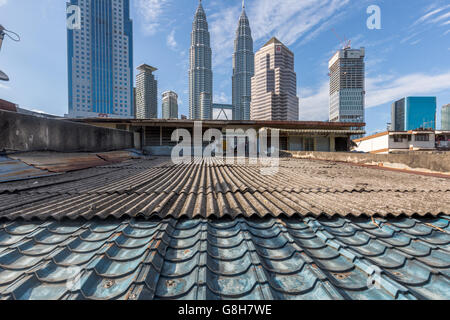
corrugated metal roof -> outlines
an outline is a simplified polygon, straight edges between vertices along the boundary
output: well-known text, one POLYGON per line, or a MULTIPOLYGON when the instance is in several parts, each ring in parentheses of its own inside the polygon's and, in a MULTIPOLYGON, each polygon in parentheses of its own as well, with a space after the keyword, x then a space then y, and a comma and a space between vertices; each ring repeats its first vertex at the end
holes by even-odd
POLYGON ((9 158, 0 156, 0 182, 15 181, 41 177, 48 176, 53 174, 45 170, 41 170, 28 165, 20 161, 11 159, 9 158))
POLYGON ((0 299, 238 299, 450 299, 450 238, 449 215, 429 219, 400 218, 386 219, 354 218, 253 219, 219 220, 177 220, 149 221, 130 219, 103 221, 88 221, 6 222, 0 223, 0 299))
POLYGON ((24 188, 19 183, 0 187, 0 216, 12 220, 19 218, 28 219, 66 218, 75 219, 82 217, 86 219, 116 217, 174 218, 185 217, 223 217, 254 216, 261 217, 338 215, 342 216, 379 215, 386 216, 440 214, 450 214, 450 179, 410 175, 405 173, 387 172, 343 164, 295 160, 281 161, 278 173, 274 175, 264 175, 260 166, 251 164, 227 165, 223 163, 203 161, 186 165, 175 165, 170 162, 135 160, 127 163, 99 168, 78 178, 76 174, 68 181, 48 178, 37 185, 24 188))
POLYGON ((115 151, 113 152, 107 152, 95 154, 96 153, 67 153, 45 152, 35 152, 16 154, 9 156, 13 159, 20 160, 27 164, 40 169, 58 173, 74 171, 98 166, 102 166, 114 163, 125 161, 130 159, 135 155, 131 152, 127 151, 115 151))

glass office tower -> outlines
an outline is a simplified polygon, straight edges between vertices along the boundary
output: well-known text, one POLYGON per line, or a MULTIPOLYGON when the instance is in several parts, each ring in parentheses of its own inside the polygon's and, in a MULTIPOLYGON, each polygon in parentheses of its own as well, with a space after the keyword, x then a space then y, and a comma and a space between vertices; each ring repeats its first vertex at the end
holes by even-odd
POLYGON ((421 129, 431 129, 436 130, 436 118, 437 104, 436 97, 406 97, 395 102, 392 106, 392 121, 391 128, 395 131, 405 131, 421 129))
POLYGON ((117 117, 130 118, 134 117, 133 98, 133 57, 132 22, 130 18, 130 5, 129 0, 70 0, 67 5, 79 7, 81 26, 73 28, 68 28, 68 65, 69 117, 77 118, 90 117, 117 117))

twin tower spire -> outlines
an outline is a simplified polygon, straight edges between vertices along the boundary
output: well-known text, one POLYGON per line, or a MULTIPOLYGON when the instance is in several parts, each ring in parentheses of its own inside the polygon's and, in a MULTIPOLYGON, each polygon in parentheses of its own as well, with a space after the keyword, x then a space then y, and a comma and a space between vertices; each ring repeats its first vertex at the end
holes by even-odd
MULTIPOLYGON (((191 36, 190 58, 189 81, 189 113, 190 119, 203 120, 212 120, 213 92, 212 51, 211 52, 210 36, 205 12, 202 5, 202 0, 199 0, 199 5, 195 14, 191 36)), ((251 34, 250 24, 245 11, 245 1, 242 1, 242 13, 240 17, 234 43, 232 87, 233 120, 250 120, 251 84, 251 79, 254 74, 254 63, 253 40, 251 34)))

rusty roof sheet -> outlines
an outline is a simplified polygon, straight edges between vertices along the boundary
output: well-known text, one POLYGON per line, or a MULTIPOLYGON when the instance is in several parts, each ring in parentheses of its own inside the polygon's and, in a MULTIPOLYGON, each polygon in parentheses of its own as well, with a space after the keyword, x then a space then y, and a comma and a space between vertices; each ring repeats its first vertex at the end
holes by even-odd
POLYGON ((0 156, 0 183, 3 182, 23 180, 48 176, 53 175, 53 173, 43 170, 35 168, 32 166, 28 165, 21 161, 12 159, 5 157, 0 156))
POLYGON ((135 156, 133 152, 129 151, 112 151, 114 152, 94 153, 67 153, 45 152, 39 152, 23 153, 10 155, 10 158, 22 161, 27 164, 43 170, 60 173, 73 171, 120 162, 132 159, 135 156))
POLYGON ((134 158, 138 158, 137 154, 131 151, 110 151, 112 152, 97 153, 96 155, 100 158, 110 163, 117 163, 129 160, 134 158))
POLYGON ((434 218, 402 218, 376 219, 351 217, 275 219, 195 220, 173 219, 151 221, 131 219, 104 221, 94 220, 90 221, 0 222, 0 299, 92 299, 96 300, 115 299, 129 300, 180 299, 202 300, 209 299, 273 299, 336 300, 450 299, 450 217, 445 215, 434 218))
POLYGON ((247 164, 228 165, 219 161, 198 161, 183 166, 160 160, 135 160, 120 164, 101 167, 88 174, 66 181, 59 179, 52 183, 53 179, 42 180, 40 184, 21 189, 21 183, 0 186, 0 216, 12 220, 20 218, 26 219, 101 218, 146 217, 202 218, 286 216, 358 216, 362 215, 371 216, 430 215, 450 214, 450 179, 413 175, 334 163, 296 159, 282 160, 277 175, 264 175, 259 165, 247 164))

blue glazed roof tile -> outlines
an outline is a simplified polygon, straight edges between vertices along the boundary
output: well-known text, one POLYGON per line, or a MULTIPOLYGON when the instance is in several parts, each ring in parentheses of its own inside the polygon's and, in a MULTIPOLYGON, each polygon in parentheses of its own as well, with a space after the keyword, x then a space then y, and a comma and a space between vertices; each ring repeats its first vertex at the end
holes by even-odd
POLYGON ((377 219, 378 227, 368 218, 322 218, 249 220, 242 218, 234 220, 138 220, 134 219, 48 222, 9 222, 0 224, 0 299, 274 299, 450 299, 450 252, 440 248, 450 244, 448 216, 434 218, 400 219, 377 219), (77 273, 76 282, 79 286, 71 287, 74 269, 77 273))

